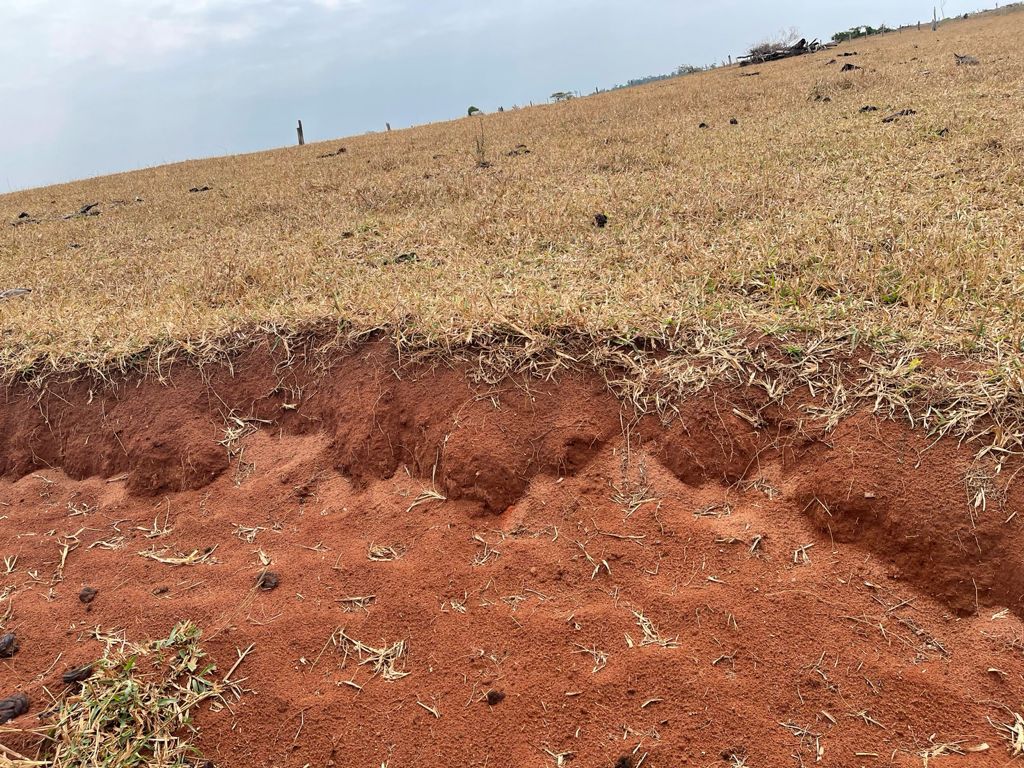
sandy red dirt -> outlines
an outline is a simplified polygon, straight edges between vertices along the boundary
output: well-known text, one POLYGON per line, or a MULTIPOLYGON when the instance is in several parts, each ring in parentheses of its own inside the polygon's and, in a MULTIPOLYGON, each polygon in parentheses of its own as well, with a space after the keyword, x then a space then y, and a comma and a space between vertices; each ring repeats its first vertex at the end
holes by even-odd
MULTIPOLYGON (((1001 724, 1024 705, 1024 557, 1020 484, 1008 483, 1013 468, 990 480, 969 451, 862 413, 826 435, 794 410, 761 407, 759 432, 734 413, 759 408, 750 393, 722 391, 693 398, 667 428, 652 416, 633 422, 595 374, 473 387, 461 369, 400 369, 387 346, 374 344, 337 359, 327 374, 273 364, 260 352, 204 376, 182 365, 164 381, 53 384, 43 396, 13 387, 0 411, 0 555, 18 560, 1 579, 21 649, 0 665, 0 696, 24 690, 34 707, 11 725, 31 728, 64 670, 92 660, 101 651, 87 630, 123 628, 137 640, 162 636, 180 619, 195 620, 221 670, 235 662, 236 649, 256 645, 237 673, 249 691, 229 710, 202 713, 200 748, 216 766, 555 766, 559 760, 581 766, 920 766, 924 750, 943 743, 988 750, 931 758, 930 765, 1004 766, 1011 758, 1001 724), (342 655, 329 641, 337 629, 371 646, 406 641, 405 677, 389 683, 342 655), (147 549, 173 555, 211 548, 216 563, 174 567, 141 557, 147 549), (281 580, 274 591, 257 590, 261 551, 281 580), (670 647, 645 643, 637 613, 647 617, 670 647), (388 562, 368 559, 371 545, 391 547, 401 556, 388 562), (61 541, 75 544, 57 578, 61 541), (84 585, 99 590, 91 604, 78 600, 84 585), (342 601, 373 595, 364 610, 342 601), (985 508, 972 506, 980 487, 987 488, 985 508), (421 498, 433 486, 447 501, 421 498)), ((30 751, 29 739, 11 735, 4 743, 30 751)))

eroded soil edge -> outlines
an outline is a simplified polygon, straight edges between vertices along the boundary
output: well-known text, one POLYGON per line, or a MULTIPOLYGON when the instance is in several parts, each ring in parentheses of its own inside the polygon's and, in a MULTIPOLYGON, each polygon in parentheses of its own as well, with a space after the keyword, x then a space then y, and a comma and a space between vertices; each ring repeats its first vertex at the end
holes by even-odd
POLYGON ((84 628, 102 624, 158 634, 178 617, 201 624, 229 667, 236 648, 257 643, 248 674, 255 694, 204 723, 204 750, 226 766, 252 762, 251 741, 267 741, 255 764, 278 765, 334 760, 336 765, 432 765, 475 744, 478 765, 498 741, 524 761, 570 750, 591 765, 611 764, 638 745, 654 766, 756 757, 750 764, 779 764, 811 743, 778 724, 791 721, 822 737, 834 756, 869 751, 917 758, 930 734, 992 742, 993 765, 1007 754, 990 725, 1021 700, 1024 660, 1020 620, 1024 582, 1020 486, 954 445, 860 413, 826 434, 795 405, 787 411, 740 389, 694 395, 669 423, 625 410, 595 374, 474 384, 461 368, 403 368, 387 344, 370 344, 337 358, 325 373, 259 350, 221 370, 178 368, 167 378, 98 386, 82 380, 51 385, 43 394, 11 389, 0 411, 1 554, 17 559, 3 578, 23 650, 3 666, 3 684, 40 699, 48 668, 90 656, 84 628), (389 684, 344 661, 328 640, 339 627, 370 642, 408 640, 407 677, 389 684), (207 561, 176 567, 138 553, 172 557, 212 551, 207 561), (267 560, 282 582, 272 593, 254 588, 267 560), (649 618, 666 643, 650 642, 641 617, 649 618), (100 590, 94 604, 77 601, 83 585, 100 590), (501 703, 487 703, 486 692, 501 689, 501 703), (58 578, 61 543, 71 544, 58 578), (429 738, 437 754, 420 753, 429 738))

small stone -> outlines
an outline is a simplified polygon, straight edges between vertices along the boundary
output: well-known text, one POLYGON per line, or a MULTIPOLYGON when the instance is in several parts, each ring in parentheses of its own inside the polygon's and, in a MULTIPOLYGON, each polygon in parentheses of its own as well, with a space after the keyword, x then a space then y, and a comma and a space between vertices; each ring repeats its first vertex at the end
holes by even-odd
POLYGON ((608 223, 608 216, 602 213, 595 214, 594 221, 595 225, 599 228, 605 228, 608 223))
POLYGON ((916 115, 916 110, 910 108, 906 108, 890 115, 882 119, 882 123, 893 123, 901 118, 916 115))
POLYGON ((98 590, 88 586, 84 586, 79 593, 79 600, 84 604, 88 604, 92 602, 98 594, 98 590))
POLYGON ((23 693, 18 693, 0 700, 0 724, 5 723, 28 712, 30 704, 28 697, 23 693))
POLYGON ((67 685, 79 684, 90 678, 93 674, 94 668, 93 664, 87 664, 80 667, 69 669, 62 674, 62 682, 67 685))
POLYGON ((501 691, 490 689, 485 695, 486 700, 488 705, 493 707, 502 702, 505 698, 506 694, 501 691))
POLYGON ((276 572, 266 571, 260 574, 257 579, 257 587, 264 591, 271 591, 279 586, 280 580, 280 576, 276 572))
POLYGON ((19 644, 16 635, 12 632, 0 636, 0 658, 11 658, 19 651, 19 644))

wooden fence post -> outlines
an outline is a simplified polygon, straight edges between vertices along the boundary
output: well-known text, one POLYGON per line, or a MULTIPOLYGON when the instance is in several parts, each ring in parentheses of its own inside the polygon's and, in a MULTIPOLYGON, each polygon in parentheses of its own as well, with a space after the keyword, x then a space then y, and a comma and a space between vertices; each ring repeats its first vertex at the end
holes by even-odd
POLYGON ((302 122, 301 120, 298 121, 297 130, 298 143, 300 146, 304 145, 304 138, 302 122))

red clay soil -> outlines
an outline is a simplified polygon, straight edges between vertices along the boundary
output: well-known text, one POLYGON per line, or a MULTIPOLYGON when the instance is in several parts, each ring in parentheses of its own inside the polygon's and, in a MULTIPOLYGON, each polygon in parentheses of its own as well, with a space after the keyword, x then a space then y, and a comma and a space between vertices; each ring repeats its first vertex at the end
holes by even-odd
MULTIPOLYGON (((625 766, 921 766, 925 751, 947 743, 968 754, 931 757, 930 766, 1002 766, 1011 760, 1006 734, 997 729, 1024 706, 1024 559, 1021 484, 1008 483, 1010 470, 991 480, 966 449, 860 414, 826 435, 798 412, 764 407, 747 391, 720 391, 696 397, 668 427, 652 416, 633 423, 596 374, 474 387, 462 369, 401 369, 386 344, 371 344, 334 360, 326 374, 258 352, 205 376, 182 365, 166 378, 99 386, 84 380, 51 385, 43 395, 13 387, 0 411, 0 555, 18 559, 0 581, 21 651, 0 663, 0 695, 27 692, 33 709, 9 725, 32 728, 64 671, 100 655, 89 628, 123 629, 135 640, 163 637, 178 620, 191 619, 204 629, 204 644, 223 671, 235 661, 237 648, 256 647, 239 669, 248 692, 229 709, 199 715, 200 748, 216 766, 625 766), (338 629, 373 647, 406 641, 400 680, 386 682, 329 643, 338 629), (175 567, 141 557, 147 549, 174 555, 212 547, 214 563, 175 567), (258 590, 262 552, 281 581, 273 591, 258 590), (393 547, 397 559, 369 560, 370 547, 393 547), (766 427, 755 432, 741 415, 756 410, 766 427), (60 542, 75 541, 59 578, 60 542), (78 600, 85 586, 98 590, 91 604, 78 600)), ((28 736, 4 735, 3 742, 21 751, 33 749, 28 736)))

